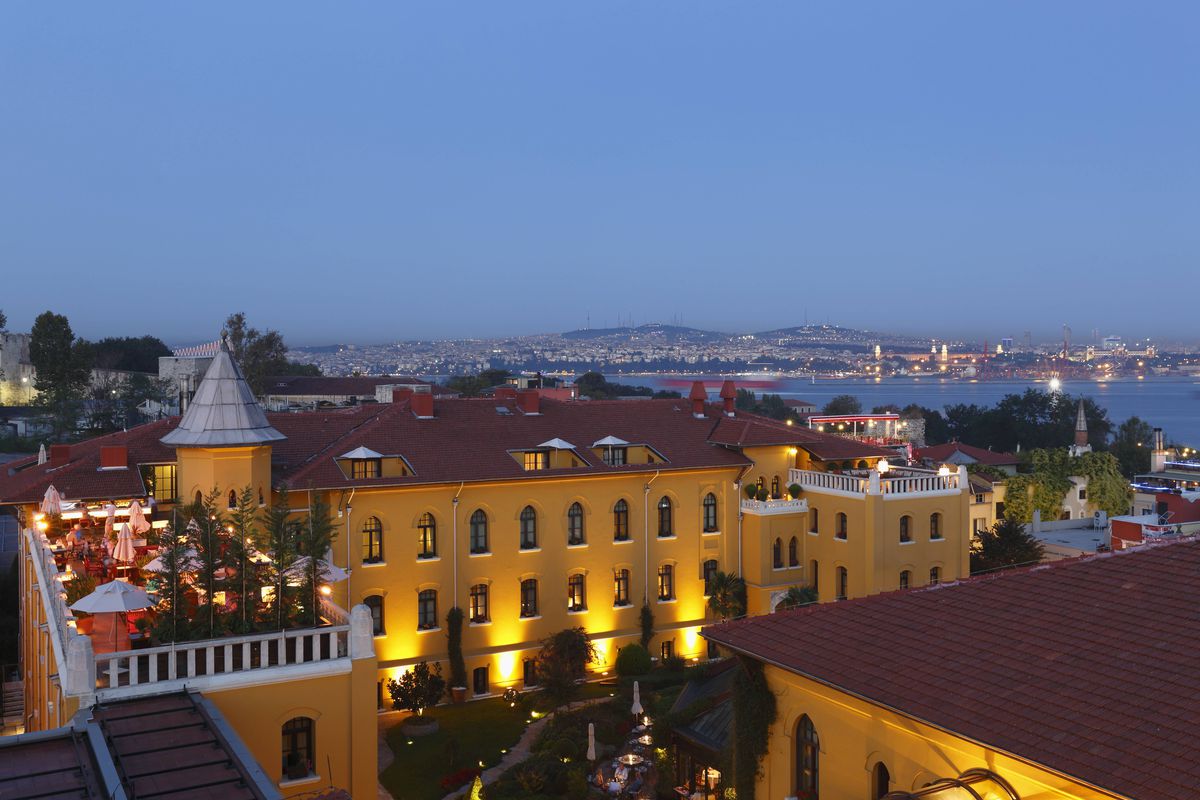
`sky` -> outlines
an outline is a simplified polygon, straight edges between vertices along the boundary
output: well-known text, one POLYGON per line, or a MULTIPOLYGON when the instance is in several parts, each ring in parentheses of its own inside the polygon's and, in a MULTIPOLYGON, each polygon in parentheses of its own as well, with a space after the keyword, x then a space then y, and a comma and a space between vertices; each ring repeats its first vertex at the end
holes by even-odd
POLYGON ((0 3, 0 304, 12 330, 26 330, 46 308, 66 314, 82 337, 153 334, 171 343, 212 340, 226 314, 241 309, 255 326, 279 329, 292 345, 507 335, 661 321, 736 332, 820 322, 941 337, 1058 336, 1064 322, 1076 332, 1199 339, 1192 308, 1200 277, 1200 11, 1195 2, 715 2, 311 3, 307 2, 60 4, 0 3))

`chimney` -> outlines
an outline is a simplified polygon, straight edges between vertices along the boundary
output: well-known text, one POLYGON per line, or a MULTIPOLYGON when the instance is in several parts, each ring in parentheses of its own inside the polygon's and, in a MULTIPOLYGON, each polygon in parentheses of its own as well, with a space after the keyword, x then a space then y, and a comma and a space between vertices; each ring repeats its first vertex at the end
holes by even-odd
POLYGON ((49 459, 49 463, 51 467, 58 467, 66 464, 70 461, 71 446, 64 444, 53 444, 50 446, 49 459))
POLYGON ((1153 447, 1151 455, 1151 459, 1150 472, 1155 473, 1164 472, 1166 468, 1167 454, 1162 428, 1153 428, 1153 447))
POLYGON ((497 386, 494 393, 495 399, 499 401, 515 401, 517 397, 517 391, 515 387, 511 385, 497 386))
POLYGON ((536 389, 519 390, 516 394, 518 405, 522 412, 527 415, 540 415, 540 396, 536 389))
POLYGON ((430 419, 434 418, 434 408, 433 395, 427 391, 420 393, 415 393, 411 396, 410 405, 412 413, 419 419, 430 419))
POLYGON ((392 403, 400 403, 407 400, 413 396, 413 390, 409 388, 392 389, 392 403))
POLYGON ((736 387, 734 381, 726 379, 722 384, 720 391, 720 396, 723 402, 723 409, 726 416, 733 417, 735 413, 736 387))
POLYGON ((704 406, 707 400, 707 393, 703 381, 694 381, 688 398, 692 401, 692 412, 694 417, 701 419, 705 417, 704 410, 704 406))
POLYGON ((102 446, 100 454, 102 469, 120 469, 127 468, 128 464, 128 452, 127 447, 123 445, 117 446, 102 446))

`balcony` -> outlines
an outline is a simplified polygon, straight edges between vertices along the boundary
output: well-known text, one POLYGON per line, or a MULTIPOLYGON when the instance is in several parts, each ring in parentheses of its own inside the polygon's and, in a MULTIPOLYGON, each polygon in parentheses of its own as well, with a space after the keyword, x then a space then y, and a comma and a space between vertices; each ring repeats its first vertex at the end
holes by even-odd
POLYGON ((789 499, 770 499, 762 501, 758 500, 742 499, 740 507, 743 513, 748 513, 761 516, 783 514, 799 514, 808 512, 808 505, 805 499, 789 499))
POLYGON ((856 470, 839 473, 793 469, 789 471, 789 482, 798 484, 807 492, 855 497, 864 497, 868 495, 881 495, 886 501, 891 499, 948 496, 959 493, 968 485, 965 468, 960 468, 956 471, 936 471, 905 467, 901 468, 893 467, 884 476, 875 470, 856 470))

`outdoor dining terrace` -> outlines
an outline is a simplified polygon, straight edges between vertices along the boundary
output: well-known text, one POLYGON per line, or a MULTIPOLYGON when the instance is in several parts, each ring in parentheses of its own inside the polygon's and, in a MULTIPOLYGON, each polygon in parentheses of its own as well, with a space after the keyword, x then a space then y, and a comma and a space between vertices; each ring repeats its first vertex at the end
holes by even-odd
POLYGON ((825 471, 790 469, 788 478, 789 484, 798 484, 804 492, 829 493, 850 496, 882 495, 886 499, 905 497, 951 495, 957 494, 969 485, 965 467, 943 467, 935 471, 911 467, 889 467, 885 461, 881 461, 877 469, 849 469, 838 471, 825 471))

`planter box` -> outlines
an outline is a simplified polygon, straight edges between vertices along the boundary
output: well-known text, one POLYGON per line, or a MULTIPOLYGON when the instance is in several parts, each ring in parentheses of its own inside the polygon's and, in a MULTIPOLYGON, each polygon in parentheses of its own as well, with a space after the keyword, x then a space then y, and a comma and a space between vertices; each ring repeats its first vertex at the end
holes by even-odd
POLYGON ((427 736, 437 732, 440 727, 438 721, 431 717, 419 717, 414 715, 409 717, 402 723, 401 730, 406 736, 415 737, 427 736))

